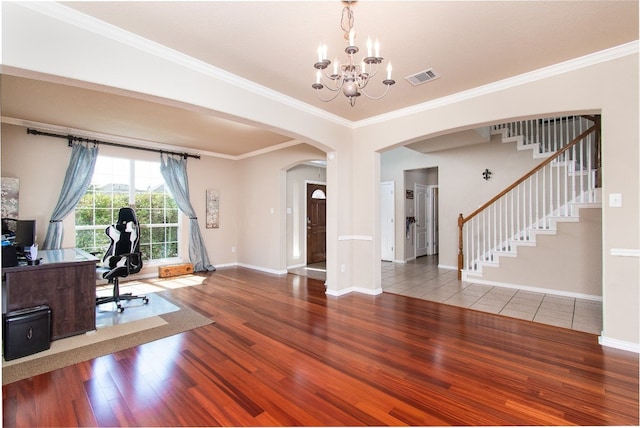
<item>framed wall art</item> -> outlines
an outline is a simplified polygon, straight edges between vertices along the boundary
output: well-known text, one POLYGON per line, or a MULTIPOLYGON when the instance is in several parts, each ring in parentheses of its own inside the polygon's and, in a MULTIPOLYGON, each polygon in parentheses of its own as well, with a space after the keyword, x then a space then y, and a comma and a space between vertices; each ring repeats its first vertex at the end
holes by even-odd
POLYGON ((219 189, 206 189, 206 228, 219 228, 219 189))
POLYGON ((18 217, 19 184, 18 178, 2 177, 1 180, 1 218, 10 218, 17 219, 18 217))

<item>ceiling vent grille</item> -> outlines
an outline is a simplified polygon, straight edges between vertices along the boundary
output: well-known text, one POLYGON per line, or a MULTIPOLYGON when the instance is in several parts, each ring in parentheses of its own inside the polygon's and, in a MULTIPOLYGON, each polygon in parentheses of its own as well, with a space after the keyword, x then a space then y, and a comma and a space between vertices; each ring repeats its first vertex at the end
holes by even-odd
POLYGON ((440 77, 440 75, 434 71, 431 67, 430 69, 425 70, 410 76, 405 77, 406 80, 410 82, 413 86, 417 86, 428 82, 436 79, 440 77))

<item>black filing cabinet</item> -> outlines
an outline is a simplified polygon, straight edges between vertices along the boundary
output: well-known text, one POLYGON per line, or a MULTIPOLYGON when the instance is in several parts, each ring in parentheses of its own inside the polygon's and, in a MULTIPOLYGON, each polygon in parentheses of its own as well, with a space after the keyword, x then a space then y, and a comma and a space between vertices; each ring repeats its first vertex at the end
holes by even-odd
POLYGON ((38 306, 9 312, 3 315, 3 354, 6 361, 11 360, 29 355, 46 350, 50 348, 51 334, 51 310, 49 306, 45 305, 38 306))

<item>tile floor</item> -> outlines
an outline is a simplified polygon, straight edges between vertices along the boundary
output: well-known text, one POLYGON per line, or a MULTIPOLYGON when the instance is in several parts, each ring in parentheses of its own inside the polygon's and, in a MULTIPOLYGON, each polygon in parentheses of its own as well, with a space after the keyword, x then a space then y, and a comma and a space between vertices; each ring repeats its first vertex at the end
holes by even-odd
MULTIPOLYGON (((438 256, 425 256, 406 263, 382 262, 382 285, 383 291, 502 315, 600 335, 602 328, 602 302, 572 298, 458 281, 456 271, 438 268, 438 256)), ((326 271, 323 263, 290 270, 290 273, 326 280, 326 271)))
POLYGON ((553 295, 458 281, 456 271, 437 268, 438 260, 437 256, 425 256, 406 263, 382 262, 382 283, 383 291, 502 315, 600 335, 602 328, 602 302, 553 295))

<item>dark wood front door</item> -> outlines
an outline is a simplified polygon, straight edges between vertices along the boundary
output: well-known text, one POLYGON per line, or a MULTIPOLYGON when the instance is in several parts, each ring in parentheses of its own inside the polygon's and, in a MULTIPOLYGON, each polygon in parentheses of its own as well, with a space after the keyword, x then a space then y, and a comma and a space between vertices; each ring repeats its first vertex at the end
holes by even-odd
POLYGON ((307 183, 307 264, 322 262, 326 260, 326 186, 319 184, 313 184, 307 183))

